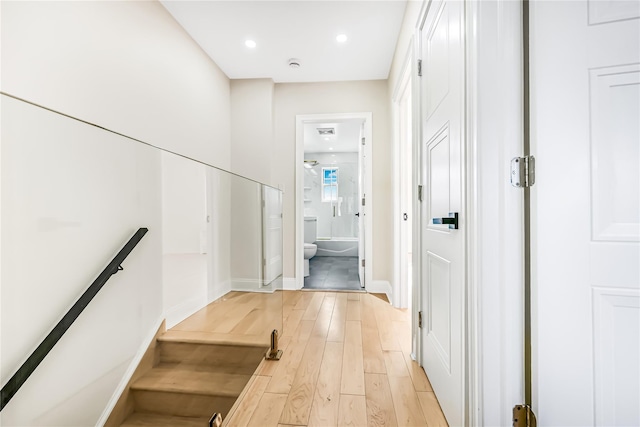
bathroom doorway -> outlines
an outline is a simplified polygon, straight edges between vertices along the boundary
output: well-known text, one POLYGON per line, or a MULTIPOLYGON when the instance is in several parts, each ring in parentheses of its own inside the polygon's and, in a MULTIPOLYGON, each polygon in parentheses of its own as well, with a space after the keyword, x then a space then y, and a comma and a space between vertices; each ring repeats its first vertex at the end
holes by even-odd
POLYGON ((367 255, 371 253, 367 243, 371 218, 368 206, 371 200, 370 181, 370 139, 371 126, 370 113, 297 116, 297 202, 296 275, 298 287, 306 289, 365 290, 369 272, 367 255))

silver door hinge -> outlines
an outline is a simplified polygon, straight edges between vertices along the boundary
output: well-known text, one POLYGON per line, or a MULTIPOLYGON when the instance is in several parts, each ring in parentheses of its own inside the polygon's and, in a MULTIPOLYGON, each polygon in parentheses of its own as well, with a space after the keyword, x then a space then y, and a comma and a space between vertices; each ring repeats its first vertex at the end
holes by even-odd
POLYGON ((421 328, 422 328, 422 311, 419 311, 418 314, 418 327, 421 328))
POLYGON ((365 143, 365 137, 362 137, 361 139, 361 143, 364 147, 365 143))
POLYGON ((423 187, 422 185, 418 185, 418 201, 421 202, 423 201, 423 187))
POLYGON ((536 427, 537 423, 535 415, 532 409, 529 405, 516 405, 513 409, 513 427, 536 427))
POLYGON ((365 259, 362 259, 361 264, 362 267, 365 267, 365 259))
POLYGON ((364 196, 362 199, 362 206, 365 206, 365 200, 366 200, 364 196))
POLYGON ((520 188, 527 188, 533 186, 535 182, 535 158, 532 156, 528 156, 524 157, 516 157, 511 160, 511 177, 510 177, 512 186, 520 188))
POLYGON ((422 60, 420 59, 418 59, 417 66, 418 76, 422 76, 422 60))

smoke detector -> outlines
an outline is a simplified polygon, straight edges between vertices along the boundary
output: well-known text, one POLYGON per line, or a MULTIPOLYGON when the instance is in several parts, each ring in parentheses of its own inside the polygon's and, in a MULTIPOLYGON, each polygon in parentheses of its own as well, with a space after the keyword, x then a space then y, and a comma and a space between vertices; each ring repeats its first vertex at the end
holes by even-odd
POLYGON ((288 64, 290 68, 294 68, 295 69, 300 68, 301 64, 301 62, 300 60, 295 58, 292 58, 288 60, 288 64))

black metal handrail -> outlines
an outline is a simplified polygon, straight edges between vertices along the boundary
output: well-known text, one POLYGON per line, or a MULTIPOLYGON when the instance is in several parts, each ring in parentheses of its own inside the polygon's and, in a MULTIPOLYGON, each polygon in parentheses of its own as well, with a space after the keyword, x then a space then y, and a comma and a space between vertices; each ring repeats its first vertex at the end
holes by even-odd
POLYGON ((129 240, 108 265, 100 274, 34 351, 11 378, 2 388, 0 395, 0 412, 3 409, 51 350, 69 328, 112 275, 123 269, 121 265, 133 249, 140 241, 147 232, 148 228, 140 228, 129 240))

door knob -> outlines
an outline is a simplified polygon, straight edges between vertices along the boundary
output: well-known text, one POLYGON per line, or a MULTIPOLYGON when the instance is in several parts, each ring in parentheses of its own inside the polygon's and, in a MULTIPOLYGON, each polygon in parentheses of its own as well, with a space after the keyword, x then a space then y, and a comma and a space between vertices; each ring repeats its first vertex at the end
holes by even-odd
POLYGON ((457 211, 453 213, 449 213, 449 217, 437 218, 432 218, 433 224, 440 224, 449 225, 449 229, 458 229, 458 220, 459 216, 457 211))
POLYGON ((407 221, 408 219, 408 214, 406 213, 404 213, 403 216, 404 221, 407 221))

